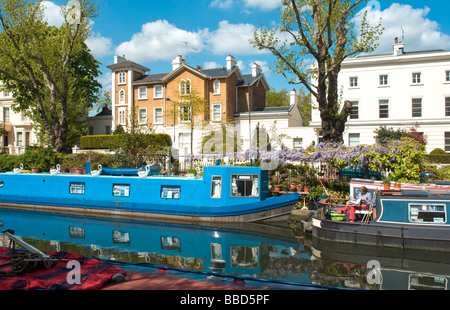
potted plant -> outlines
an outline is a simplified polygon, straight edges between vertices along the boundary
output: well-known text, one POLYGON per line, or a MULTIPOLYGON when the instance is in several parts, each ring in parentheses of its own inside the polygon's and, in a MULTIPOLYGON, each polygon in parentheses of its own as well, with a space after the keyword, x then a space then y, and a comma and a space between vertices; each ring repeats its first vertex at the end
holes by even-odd
POLYGON ((31 172, 34 173, 39 173, 39 167, 31 167, 31 172))
POLYGON ((197 173, 196 169, 187 169, 186 172, 186 176, 189 178, 195 178, 195 177, 197 173))
POLYGON ((297 184, 295 182, 291 182, 289 186, 289 191, 292 192, 297 191, 297 184))
POLYGON ((394 185, 394 190, 401 190, 401 184, 397 182, 395 182, 394 185))
POLYGON ((383 189, 385 190, 389 190, 390 188, 391 180, 390 176, 386 176, 382 178, 383 189))

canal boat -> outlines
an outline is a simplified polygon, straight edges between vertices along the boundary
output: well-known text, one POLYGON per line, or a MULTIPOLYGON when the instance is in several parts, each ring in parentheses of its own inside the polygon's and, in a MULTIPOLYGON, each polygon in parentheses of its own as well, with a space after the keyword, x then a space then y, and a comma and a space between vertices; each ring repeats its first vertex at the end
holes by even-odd
POLYGON ((363 245, 371 245, 404 249, 446 251, 450 251, 450 229, 447 212, 450 205, 450 191, 441 189, 403 189, 397 190, 372 190, 373 202, 367 210, 358 211, 361 221, 349 222, 345 216, 338 214, 343 205, 329 203, 318 210, 315 215, 311 217, 311 227, 313 237, 324 240, 363 245))
POLYGON ((95 177, 90 174, 79 175, 62 173, 57 175, 46 173, 0 173, 0 203, 39 209, 51 212, 92 213, 131 217, 150 217, 162 219, 190 221, 225 222, 283 221, 288 218, 299 198, 298 193, 277 197, 270 197, 268 189, 268 170, 260 167, 217 166, 204 167, 203 176, 194 178, 161 176, 141 177, 99 175, 95 177))

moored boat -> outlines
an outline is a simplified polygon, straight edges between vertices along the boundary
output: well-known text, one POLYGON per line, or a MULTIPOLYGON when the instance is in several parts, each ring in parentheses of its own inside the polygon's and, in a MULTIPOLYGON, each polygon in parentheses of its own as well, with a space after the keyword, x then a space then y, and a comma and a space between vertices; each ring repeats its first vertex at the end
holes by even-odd
POLYGON ((441 189, 429 190, 416 188, 387 191, 382 190, 372 191, 374 198, 373 209, 362 212, 362 220, 353 223, 348 221, 343 217, 334 212, 340 210, 341 206, 329 205, 319 210, 312 218, 312 231, 313 237, 324 240, 364 245, 371 245, 404 249, 450 251, 450 226, 448 222, 447 210, 450 205, 450 191, 441 189))
POLYGON ((204 168, 203 176, 198 178, 186 178, 162 176, 141 178, 136 175, 135 177, 101 175, 95 178, 90 175, 61 174, 55 175, 43 173, 18 174, 0 173, 0 204, 19 205, 25 208, 35 208, 52 212, 69 212, 103 214, 132 217, 150 217, 163 219, 178 220, 222 222, 245 222, 287 220, 299 198, 298 193, 277 197, 270 197, 268 189, 268 170, 256 167, 212 166, 204 168))

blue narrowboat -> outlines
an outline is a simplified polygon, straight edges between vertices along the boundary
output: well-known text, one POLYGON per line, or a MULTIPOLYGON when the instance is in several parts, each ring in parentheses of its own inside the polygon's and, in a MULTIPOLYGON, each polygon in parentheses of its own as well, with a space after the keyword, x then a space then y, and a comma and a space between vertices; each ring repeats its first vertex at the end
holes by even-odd
POLYGON ((418 186, 411 189, 387 190, 372 189, 368 186, 373 198, 373 202, 367 210, 359 211, 359 221, 349 222, 346 216, 337 213, 343 205, 329 203, 324 205, 311 218, 312 223, 311 228, 313 237, 323 240, 341 242, 362 245, 370 245, 415 250, 425 250, 450 251, 450 227, 448 219, 448 209, 450 205, 450 191, 442 189, 422 189, 418 186))
POLYGON ((132 217, 148 217, 171 220, 225 222, 283 221, 288 218, 299 198, 298 193, 277 197, 270 197, 268 189, 268 169, 256 167, 211 166, 204 168, 202 177, 192 178, 161 176, 139 177, 83 174, 17 173, 0 173, 0 203, 25 207, 53 212, 77 212, 132 217))

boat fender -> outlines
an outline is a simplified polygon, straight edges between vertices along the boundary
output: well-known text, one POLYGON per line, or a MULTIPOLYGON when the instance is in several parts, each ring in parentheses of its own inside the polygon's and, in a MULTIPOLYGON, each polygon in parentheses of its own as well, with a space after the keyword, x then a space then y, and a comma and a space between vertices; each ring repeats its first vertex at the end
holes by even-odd
POLYGON ((307 222, 311 220, 313 215, 314 215, 315 212, 311 212, 309 213, 305 216, 304 221, 307 222))
POLYGON ((118 284, 116 283, 121 283, 125 281, 125 277, 124 275, 119 273, 120 274, 116 274, 111 277, 111 280, 112 282, 118 284))

